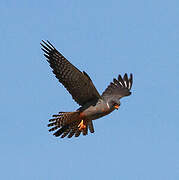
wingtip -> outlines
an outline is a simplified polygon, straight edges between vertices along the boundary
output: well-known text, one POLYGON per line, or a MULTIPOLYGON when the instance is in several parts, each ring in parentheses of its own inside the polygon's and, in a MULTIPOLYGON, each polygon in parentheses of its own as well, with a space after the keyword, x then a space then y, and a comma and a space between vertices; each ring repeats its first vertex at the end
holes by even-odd
POLYGON ((130 73, 130 79, 133 79, 133 75, 134 74, 130 73))
POLYGON ((55 48, 51 43, 49 40, 44 41, 46 40, 42 40, 40 43, 41 46, 46 49, 47 48, 51 49, 49 50, 54 50, 55 48))
POLYGON ((44 46, 44 44, 46 44, 45 40, 41 40, 40 45, 44 46))
POLYGON ((132 87, 133 81, 133 75, 134 74, 130 73, 130 78, 129 79, 130 85, 129 89, 133 88, 132 87))
POLYGON ((122 79, 122 77, 119 73, 118 78, 119 83, 120 83, 125 87, 126 87, 130 90, 132 86, 133 80, 133 74, 131 73, 130 72, 129 77, 127 73, 125 73, 123 77, 122 79))

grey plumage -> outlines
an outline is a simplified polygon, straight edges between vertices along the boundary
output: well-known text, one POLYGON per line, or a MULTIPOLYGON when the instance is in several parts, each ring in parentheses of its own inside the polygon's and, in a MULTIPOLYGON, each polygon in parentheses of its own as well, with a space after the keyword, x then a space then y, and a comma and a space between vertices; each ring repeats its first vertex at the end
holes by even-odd
POLYGON ((91 133, 94 133, 94 129, 92 120, 97 119, 110 113, 116 109, 116 107, 120 106, 120 99, 125 96, 129 96, 133 81, 133 77, 131 73, 129 79, 127 75, 128 74, 124 74, 123 78, 119 74, 118 79, 114 79, 102 94, 102 95, 99 94, 92 81, 88 74, 79 70, 73 65, 59 52, 56 49, 49 41, 42 41, 41 45, 44 52, 44 56, 46 57, 49 64, 60 83, 62 83, 72 96, 72 97, 80 106, 80 108, 73 112, 59 112, 59 114, 53 115, 54 118, 49 120, 48 126, 50 127, 49 131, 55 131, 54 136, 58 137, 59 135, 62 138, 66 137, 70 138, 73 136, 78 137, 81 133, 86 136, 88 133, 88 128, 91 133))

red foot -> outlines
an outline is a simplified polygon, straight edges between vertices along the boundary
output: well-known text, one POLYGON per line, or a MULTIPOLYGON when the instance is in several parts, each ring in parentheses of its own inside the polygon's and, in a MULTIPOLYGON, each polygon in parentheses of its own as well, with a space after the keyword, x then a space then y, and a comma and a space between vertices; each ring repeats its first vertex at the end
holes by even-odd
POLYGON ((83 119, 78 126, 79 130, 82 131, 84 129, 86 129, 86 124, 85 126, 83 119))

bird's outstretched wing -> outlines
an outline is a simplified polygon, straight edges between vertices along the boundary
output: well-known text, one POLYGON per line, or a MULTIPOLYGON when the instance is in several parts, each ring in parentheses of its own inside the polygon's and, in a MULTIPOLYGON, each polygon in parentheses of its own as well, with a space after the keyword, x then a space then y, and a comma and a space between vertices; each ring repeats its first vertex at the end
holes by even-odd
POLYGON ((75 101, 80 105, 82 106, 83 105, 91 100, 97 99, 100 98, 100 95, 96 89, 92 81, 88 75, 84 72, 79 71, 76 67, 69 62, 61 53, 57 51, 55 47, 48 41, 47 42, 43 41, 42 40, 41 46, 42 44, 42 49, 45 53, 44 55, 47 59, 50 65, 53 70, 53 72, 59 81, 60 82, 62 83, 72 96, 75 101))
POLYGON ((122 79, 121 75, 118 76, 118 81, 117 79, 113 79, 113 83, 112 81, 110 84, 103 93, 102 96, 103 99, 109 98, 111 96, 115 96, 119 98, 121 98, 125 96, 129 96, 131 94, 130 90, 132 86, 133 81, 133 77, 131 73, 129 79, 126 73, 125 73, 122 79))

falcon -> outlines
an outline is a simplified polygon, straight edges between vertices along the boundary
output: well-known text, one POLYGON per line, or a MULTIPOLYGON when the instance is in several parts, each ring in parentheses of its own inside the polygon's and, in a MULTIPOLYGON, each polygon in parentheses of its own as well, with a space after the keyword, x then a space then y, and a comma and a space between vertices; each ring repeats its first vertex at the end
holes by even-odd
POLYGON ((66 88, 73 98, 80 106, 76 111, 72 112, 60 112, 52 117, 49 121, 48 127, 50 127, 49 132, 54 131, 54 136, 63 138, 66 137, 70 138, 73 136, 77 137, 81 134, 86 135, 88 134, 88 130, 92 133, 94 133, 93 120, 95 120, 109 114, 120 107, 120 98, 131 95, 130 91, 132 86, 133 80, 133 76, 131 73, 129 77, 125 72, 123 78, 120 74, 117 79, 114 78, 113 80, 102 94, 100 95, 89 76, 86 72, 82 72, 73 65, 48 41, 42 41, 41 43, 42 49, 46 58, 56 77, 59 81, 66 88))

